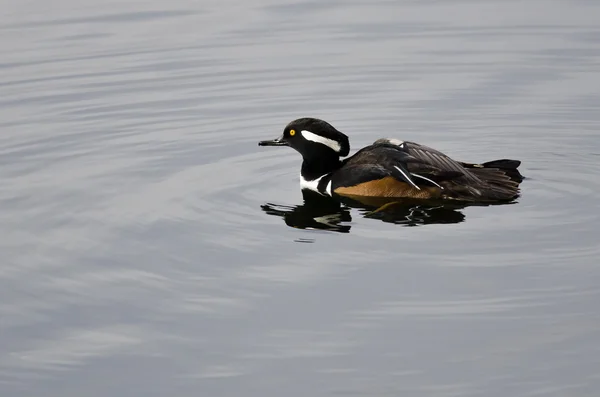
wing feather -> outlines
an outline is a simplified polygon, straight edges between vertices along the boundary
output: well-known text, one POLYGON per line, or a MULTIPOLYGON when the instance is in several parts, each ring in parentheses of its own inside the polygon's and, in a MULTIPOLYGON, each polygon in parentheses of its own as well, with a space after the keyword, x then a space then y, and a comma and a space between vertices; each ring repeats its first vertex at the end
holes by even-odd
POLYGON ((358 162, 364 161, 381 164, 386 170, 404 165, 403 171, 407 170, 412 181, 424 185, 436 186, 447 191, 450 196, 466 199, 483 198, 492 200, 514 198, 518 193, 519 185, 523 178, 516 168, 520 165, 520 161, 507 159, 495 160, 480 164, 474 164, 456 161, 443 153, 430 147, 412 142, 393 139, 381 138, 365 149, 363 154, 358 157, 358 162))
POLYGON ((413 142, 383 139, 379 139, 375 143, 360 150, 351 157, 344 161, 344 179, 358 183, 387 176, 392 176, 401 181, 409 183, 414 187, 418 185, 435 186, 443 189, 455 185, 481 184, 482 180, 473 172, 443 153, 430 147, 413 142))
MULTIPOLYGON (((429 167, 433 175, 439 174, 440 175, 453 175, 454 178, 463 177, 469 181, 480 182, 479 178, 478 178, 466 169, 462 164, 439 151, 429 147, 412 142, 404 142, 404 150, 412 157, 426 164, 428 169, 429 167)), ((423 164, 410 164, 408 169, 412 172, 419 172, 419 168, 423 168, 423 164), (411 169, 410 165, 413 165, 414 171, 411 169)))

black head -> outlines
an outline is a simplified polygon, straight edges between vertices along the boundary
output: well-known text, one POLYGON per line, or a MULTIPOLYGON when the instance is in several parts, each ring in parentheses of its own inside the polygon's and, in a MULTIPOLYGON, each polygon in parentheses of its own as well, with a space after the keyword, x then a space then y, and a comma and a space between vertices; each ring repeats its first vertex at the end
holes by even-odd
POLYGON ((260 141, 258 146, 287 146, 291 147, 300 153, 305 159, 314 157, 325 156, 338 158, 348 156, 350 148, 348 137, 323 120, 312 118, 300 118, 289 123, 284 130, 282 136, 273 140, 260 141))

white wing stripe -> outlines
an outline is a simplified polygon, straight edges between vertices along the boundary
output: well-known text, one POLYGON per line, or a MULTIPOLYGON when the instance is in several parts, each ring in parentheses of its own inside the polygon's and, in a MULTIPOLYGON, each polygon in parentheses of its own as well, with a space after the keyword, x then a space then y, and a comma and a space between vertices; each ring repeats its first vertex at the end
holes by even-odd
POLYGON ((444 189, 444 188, 432 180, 423 176, 413 173, 411 173, 411 175, 422 179, 430 182, 440 188, 440 189, 444 189))
POLYGON ((418 190, 421 190, 411 179, 402 169, 396 166, 394 166, 398 171, 402 173, 402 174, 409 183, 418 190))

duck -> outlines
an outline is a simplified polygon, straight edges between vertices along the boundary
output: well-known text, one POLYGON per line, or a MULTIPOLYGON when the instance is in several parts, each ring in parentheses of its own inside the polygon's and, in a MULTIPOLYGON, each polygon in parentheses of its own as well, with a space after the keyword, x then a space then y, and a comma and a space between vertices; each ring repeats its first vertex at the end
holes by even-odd
POLYGON ((520 196, 520 185, 524 178, 517 168, 521 165, 521 160, 501 159, 478 163, 472 163, 455 160, 442 152, 419 143, 392 138, 379 138, 350 156, 350 145, 348 136, 326 121, 312 117, 302 117, 289 122, 285 127, 281 136, 274 139, 258 141, 258 146, 287 146, 298 152, 303 157, 300 172, 300 188, 310 190, 324 196, 356 199, 373 197, 397 199, 442 200, 485 203, 512 201, 520 196))

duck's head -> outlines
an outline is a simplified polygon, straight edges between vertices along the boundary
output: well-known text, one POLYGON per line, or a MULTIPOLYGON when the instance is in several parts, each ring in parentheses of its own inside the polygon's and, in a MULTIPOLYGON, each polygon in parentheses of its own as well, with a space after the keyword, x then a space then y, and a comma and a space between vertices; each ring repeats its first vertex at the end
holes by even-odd
POLYGON ((282 135, 276 139, 270 140, 260 141, 258 146, 288 146, 299 152, 305 160, 317 157, 344 157, 348 155, 350 149, 348 137, 326 122, 315 118, 300 118, 289 123, 285 128, 282 135))

